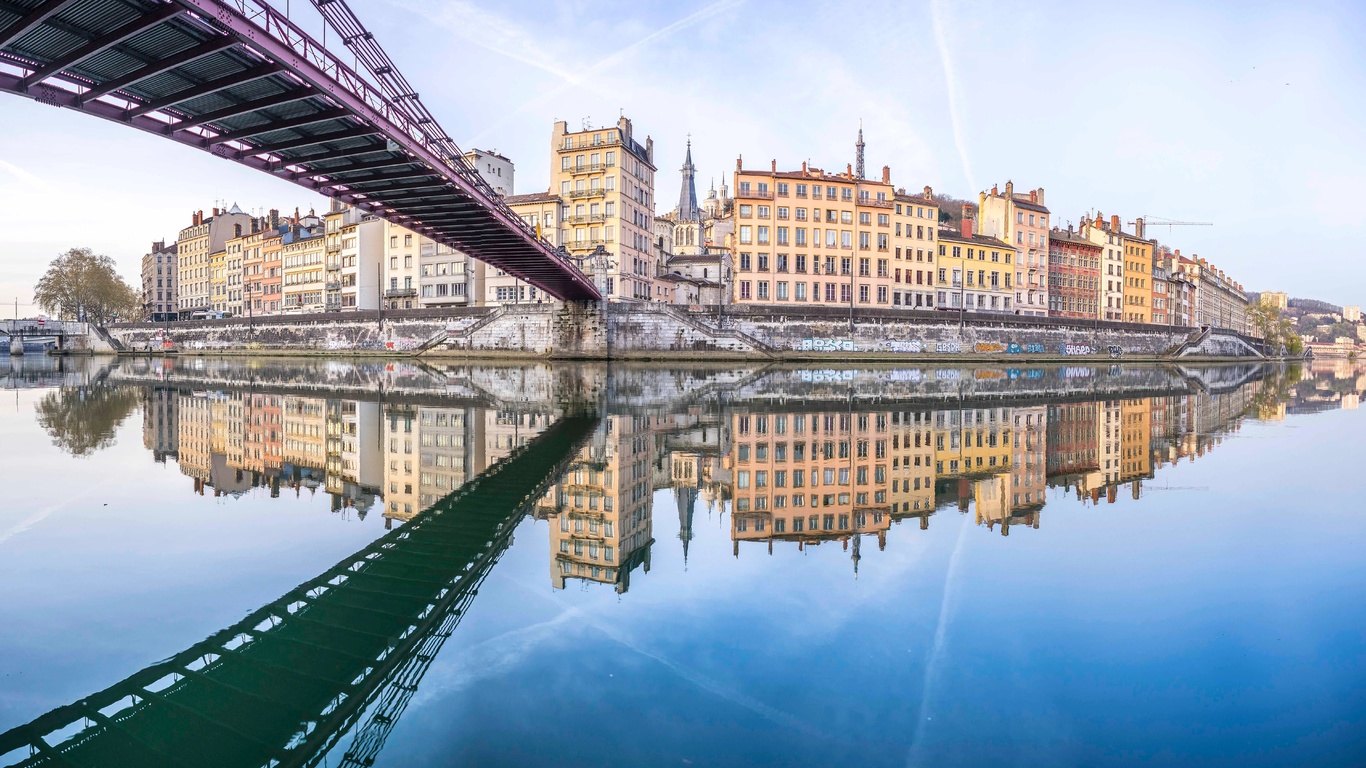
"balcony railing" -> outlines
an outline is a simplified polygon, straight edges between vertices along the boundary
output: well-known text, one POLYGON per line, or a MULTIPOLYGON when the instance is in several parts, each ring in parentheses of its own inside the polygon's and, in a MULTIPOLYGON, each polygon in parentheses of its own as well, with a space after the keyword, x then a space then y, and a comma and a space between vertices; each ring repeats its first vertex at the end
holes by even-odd
POLYGON ((338 271, 342 268, 340 264, 333 263, 326 266, 326 270, 330 272, 338 271))
POLYGON ((590 239, 588 240, 578 240, 569 242, 564 245, 570 250, 590 250, 595 248, 600 245, 605 245, 614 241, 602 239, 590 239))
POLYGON ((327 291, 338 291, 341 289, 341 285, 340 281, 329 281, 324 284, 327 291))
POLYGON ((600 187, 591 189, 571 191, 569 195, 570 199, 578 199, 605 196, 606 192, 605 188, 600 187))
POLYGON ((604 136, 601 140, 596 142, 589 140, 582 139, 577 142, 572 140, 560 142, 559 151, 566 151, 618 145, 622 143, 619 134, 615 133, 615 129, 608 129, 611 131, 610 135, 604 136))
POLYGON ((857 200, 859 205, 881 208, 887 208, 889 209, 893 207, 892 201, 886 200, 882 200, 869 197, 867 198, 861 197, 857 200))
POLYGON ((742 189, 738 191, 735 196, 742 199, 752 199, 771 200, 775 198, 771 191, 766 192, 742 189))
POLYGON ((601 223, 610 218, 614 218, 616 214, 589 214, 585 215, 577 215, 564 218, 564 222, 572 224, 582 224, 601 223))
POLYGON ((416 287, 406 287, 404 288, 394 288, 386 289, 384 293, 384 298, 399 298, 416 296, 417 292, 416 287))
POLYGON ((602 172, 611 167, 615 167, 615 162, 610 163, 592 163, 572 165, 567 168, 561 170, 567 170, 572 174, 578 174, 602 172))

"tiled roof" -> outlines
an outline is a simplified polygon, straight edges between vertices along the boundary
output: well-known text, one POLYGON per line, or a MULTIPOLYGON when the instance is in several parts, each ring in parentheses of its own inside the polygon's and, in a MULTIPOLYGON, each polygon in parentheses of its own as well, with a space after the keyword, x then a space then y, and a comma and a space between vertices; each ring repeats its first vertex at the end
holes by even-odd
POLYGON ((558 195, 548 192, 541 192, 509 196, 504 199, 509 206, 514 205, 553 202, 558 202, 562 199, 558 195))
POLYGON ((939 240, 979 245, 1014 250, 1013 246, 999 239, 975 233, 970 237, 964 237, 959 230, 951 229, 939 229, 938 234, 939 240))

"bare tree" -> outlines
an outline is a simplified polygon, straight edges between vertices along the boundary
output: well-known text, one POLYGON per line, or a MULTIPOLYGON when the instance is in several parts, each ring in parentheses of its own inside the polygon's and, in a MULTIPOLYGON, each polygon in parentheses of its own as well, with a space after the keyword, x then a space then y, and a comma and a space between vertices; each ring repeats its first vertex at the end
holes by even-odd
POLYGON ((83 320, 100 324, 121 320, 136 319, 140 313, 140 299, 138 293, 117 273, 113 260, 107 256, 94 254, 90 248, 74 248, 53 260, 35 288, 35 301, 48 313, 66 320, 83 320))

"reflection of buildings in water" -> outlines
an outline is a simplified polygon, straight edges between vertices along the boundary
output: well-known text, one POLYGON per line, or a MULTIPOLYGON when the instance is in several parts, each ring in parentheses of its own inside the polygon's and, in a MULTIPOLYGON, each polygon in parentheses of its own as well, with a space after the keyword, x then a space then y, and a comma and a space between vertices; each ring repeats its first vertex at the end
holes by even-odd
POLYGON ((1095 473, 1086 478, 1086 490, 1092 492, 1117 484, 1120 472, 1120 459, 1123 453, 1120 407, 1119 400, 1100 400, 1096 405, 1096 432, 1100 440, 1100 465, 1095 473))
POLYGON ((690 450, 667 451, 664 458, 668 468, 668 487, 673 488, 676 507, 679 517, 679 535, 686 567, 689 545, 694 537, 694 521, 699 502, 704 506, 708 517, 721 511, 727 497, 730 474, 721 468, 719 457, 713 452, 706 454, 690 450))
POLYGON ((420 439, 420 429, 416 407, 397 404, 387 404, 382 415, 384 453, 384 492, 385 508, 384 517, 388 520, 397 519, 403 521, 410 520, 420 509, 415 447, 420 439))
POLYGON ((179 400, 178 439, 178 458, 181 472, 195 480, 196 490, 203 493, 202 484, 209 482, 211 469, 212 413, 212 400, 217 396, 210 393, 197 392, 190 394, 182 394, 179 400))
POLYGON ((1011 460, 1011 429, 1008 408, 975 408, 941 411, 935 412, 935 451, 936 473, 940 481, 964 477, 987 476, 1009 471, 1011 460))
POLYGON ((734 553, 738 555, 740 541, 789 541, 796 541, 799 547, 834 540, 847 542, 864 533, 876 533, 881 548, 892 519, 887 490, 891 432, 889 413, 814 412, 782 414, 743 413, 732 416, 732 535, 734 553))
POLYGON ((1099 456, 1097 423, 1098 411, 1094 402, 1051 405, 1047 407, 1046 472, 1052 485, 1067 487, 1074 485, 1085 475, 1099 470, 1099 456))
POLYGON ((143 389, 143 431, 144 447, 152 453, 156 463, 164 463, 168 458, 176 459, 178 455, 179 424, 178 419, 180 395, 176 390, 168 387, 148 387, 143 389))
POLYGON ((373 506, 383 487, 383 443, 379 403, 338 399, 328 399, 327 404, 326 489, 332 495, 333 511, 354 508, 362 518, 373 506))
POLYGON ((1013 452, 1010 473, 1010 510, 1014 512, 1043 506, 1047 484, 1046 465, 1047 433, 1047 409, 1043 405, 1034 407, 1010 409, 1013 427, 1012 438, 1013 452))
POLYGON ((563 589, 570 578, 613 585, 620 594, 629 590, 631 572, 640 565, 647 574, 650 567, 650 548, 653 543, 651 511, 654 445, 649 416, 608 416, 570 464, 561 482, 551 487, 539 503, 537 516, 549 522, 551 583, 555 589, 563 589))
POLYGON ((928 519, 935 509, 935 478, 933 413, 928 411, 900 411, 891 413, 891 455, 889 496, 890 512, 894 519, 917 516, 923 529, 928 527, 928 519))
MULTIPOLYGON (((471 409, 424 407, 417 408, 418 478, 418 500, 415 512, 424 509, 462 486, 470 478, 482 470, 484 466, 476 466, 476 456, 478 452, 478 428, 481 414, 471 409)), ((398 462, 405 461, 405 456, 391 457, 398 462)))
POLYGON ((326 470, 327 407, 325 399, 312 397, 285 396, 282 401, 282 472, 285 476, 284 481, 299 495, 305 489, 314 492, 320 487, 325 487, 326 470))
POLYGON ((1138 497, 1140 487, 1137 481, 1151 477, 1151 406, 1148 399, 1129 399, 1121 401, 1121 447, 1120 482, 1133 482, 1132 491, 1134 498, 1138 497))

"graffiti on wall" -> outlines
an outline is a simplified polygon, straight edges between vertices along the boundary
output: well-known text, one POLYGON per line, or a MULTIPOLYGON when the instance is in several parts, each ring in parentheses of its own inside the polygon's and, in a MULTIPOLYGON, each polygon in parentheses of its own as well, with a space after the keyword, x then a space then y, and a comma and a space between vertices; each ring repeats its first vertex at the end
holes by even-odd
POLYGON ((1078 356, 1091 355, 1096 353, 1095 348, 1088 344, 1062 344, 1059 348, 1059 353, 1066 356, 1078 356))
POLYGON ((836 352, 851 352, 856 351, 856 346, 852 339, 821 339, 807 338, 802 340, 799 346, 799 351, 836 352))
POLYGON ((990 342, 977 342, 974 347, 974 351, 978 353, 1001 353, 1005 352, 1007 348, 1005 344, 990 342))
POLYGON ((924 347, 921 341, 896 341, 894 340, 887 342, 889 351, 900 353, 912 353, 917 354, 923 352, 924 347))
POLYGON ((935 353, 949 353, 956 354, 962 352, 962 347, 960 343, 956 342, 937 342, 935 345, 935 353))

